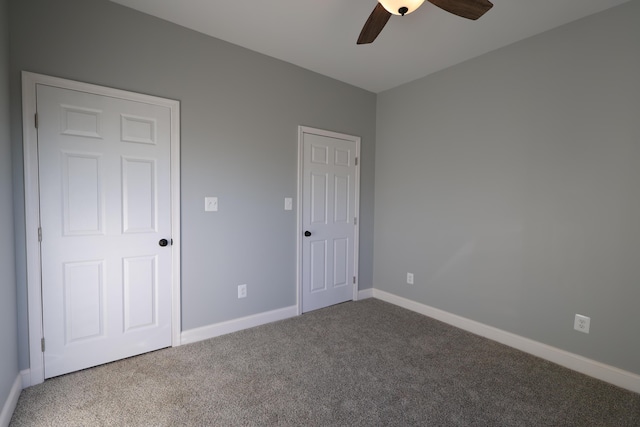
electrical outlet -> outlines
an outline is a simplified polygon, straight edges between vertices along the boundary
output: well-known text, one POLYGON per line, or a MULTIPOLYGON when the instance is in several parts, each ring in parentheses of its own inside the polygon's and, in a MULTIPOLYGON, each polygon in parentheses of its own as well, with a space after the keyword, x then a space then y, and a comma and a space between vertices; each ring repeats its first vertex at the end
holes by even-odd
POLYGON ((240 284, 242 285, 238 285, 238 299, 245 298, 247 297, 247 285, 245 284, 240 284))
POLYGON ((216 197, 205 197, 205 211, 211 212, 215 212, 218 211, 218 198, 216 197))
POLYGON ((412 273, 407 273, 407 284, 413 285, 414 283, 414 274, 412 273))
POLYGON ((590 324, 590 317, 585 316, 578 314, 575 315, 574 325, 574 329, 581 332, 589 334, 590 324))

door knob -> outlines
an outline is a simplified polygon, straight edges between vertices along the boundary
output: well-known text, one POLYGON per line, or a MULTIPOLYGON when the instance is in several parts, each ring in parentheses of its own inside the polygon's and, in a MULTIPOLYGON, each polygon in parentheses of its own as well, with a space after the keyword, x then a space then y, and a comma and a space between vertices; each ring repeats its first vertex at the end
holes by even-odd
POLYGON ((304 236, 308 237, 312 235, 313 234, 309 231, 305 231, 304 234, 304 236))
POLYGON ((168 245, 168 240, 166 239, 163 239, 159 240, 159 245, 162 247, 164 247, 168 245))

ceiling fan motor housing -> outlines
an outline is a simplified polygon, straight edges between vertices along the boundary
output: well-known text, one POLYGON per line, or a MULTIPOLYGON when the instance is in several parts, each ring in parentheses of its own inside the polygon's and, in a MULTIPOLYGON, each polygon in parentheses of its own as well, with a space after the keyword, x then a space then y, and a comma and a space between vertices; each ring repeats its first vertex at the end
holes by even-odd
POLYGON ((379 3, 390 13, 396 15, 403 15, 411 13, 421 6, 424 0, 379 0, 379 3))

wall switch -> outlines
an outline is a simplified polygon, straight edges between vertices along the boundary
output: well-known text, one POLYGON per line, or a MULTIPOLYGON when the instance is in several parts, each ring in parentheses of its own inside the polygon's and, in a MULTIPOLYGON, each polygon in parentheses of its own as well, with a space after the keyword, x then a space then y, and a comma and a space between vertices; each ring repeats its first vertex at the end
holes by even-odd
POLYGON ((575 315, 574 325, 574 329, 581 332, 589 334, 590 324, 590 319, 589 317, 578 314, 575 315))
POLYGON ((286 197, 284 200, 284 209, 288 211, 291 211, 292 209, 292 198, 286 197))
POLYGON ((238 285, 238 299, 245 298, 247 297, 247 284, 240 284, 242 285, 238 285))
POLYGON ((216 197, 205 197, 205 211, 218 211, 218 198, 216 197))
POLYGON ((407 284, 409 284, 413 285, 414 283, 414 274, 412 273, 407 273, 407 284))

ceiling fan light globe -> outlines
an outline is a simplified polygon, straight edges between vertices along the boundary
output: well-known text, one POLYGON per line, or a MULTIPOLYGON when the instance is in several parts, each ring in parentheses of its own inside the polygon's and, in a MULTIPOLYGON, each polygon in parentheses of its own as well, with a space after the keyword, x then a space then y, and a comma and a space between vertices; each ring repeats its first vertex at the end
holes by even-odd
POLYGON ((396 15, 403 15, 400 11, 401 8, 406 8, 407 10, 404 15, 411 13, 421 6, 424 0, 379 0, 379 3, 390 13, 396 15))

